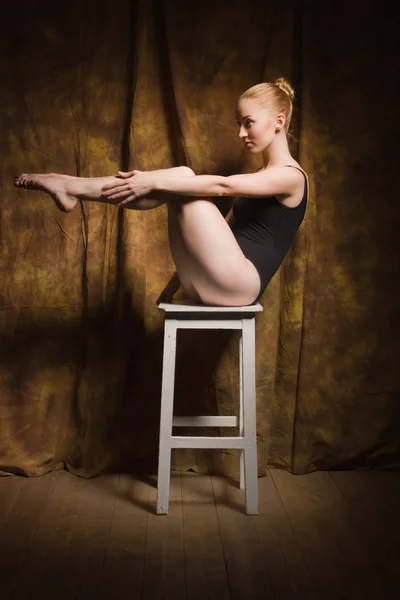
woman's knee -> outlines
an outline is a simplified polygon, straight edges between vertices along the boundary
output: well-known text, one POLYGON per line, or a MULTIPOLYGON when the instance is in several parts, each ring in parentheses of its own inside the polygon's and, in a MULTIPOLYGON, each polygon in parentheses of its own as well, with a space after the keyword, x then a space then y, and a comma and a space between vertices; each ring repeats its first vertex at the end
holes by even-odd
POLYGON ((177 168, 179 168, 179 174, 183 176, 195 176, 195 174, 193 170, 189 167, 184 165, 177 168))

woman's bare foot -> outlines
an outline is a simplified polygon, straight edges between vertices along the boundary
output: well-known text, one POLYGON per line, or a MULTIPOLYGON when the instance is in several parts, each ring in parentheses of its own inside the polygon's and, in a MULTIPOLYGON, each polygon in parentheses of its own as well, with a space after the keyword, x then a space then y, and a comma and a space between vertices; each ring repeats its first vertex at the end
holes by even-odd
POLYGON ((47 192, 53 199, 59 209, 65 212, 70 212, 75 206, 78 200, 75 196, 67 192, 68 187, 68 182, 71 178, 71 176, 51 173, 52 174, 22 174, 14 179, 14 185, 17 187, 32 190, 37 190, 47 192))

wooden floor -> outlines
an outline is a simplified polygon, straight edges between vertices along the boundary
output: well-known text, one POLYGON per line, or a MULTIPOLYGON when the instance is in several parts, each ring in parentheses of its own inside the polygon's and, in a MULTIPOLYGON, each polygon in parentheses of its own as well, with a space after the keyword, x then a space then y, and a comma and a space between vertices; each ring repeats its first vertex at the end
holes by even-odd
POLYGON ((320 472, 299 476, 271 468, 267 477, 259 479, 260 511, 257 517, 244 515, 244 494, 232 480, 189 473, 172 473, 169 516, 155 515, 156 488, 154 479, 143 481, 124 475, 106 475, 87 480, 60 471, 38 478, 0 477, 0 600, 43 599, 65 600, 200 599, 221 600, 236 599, 397 600, 400 596, 400 472, 320 472))

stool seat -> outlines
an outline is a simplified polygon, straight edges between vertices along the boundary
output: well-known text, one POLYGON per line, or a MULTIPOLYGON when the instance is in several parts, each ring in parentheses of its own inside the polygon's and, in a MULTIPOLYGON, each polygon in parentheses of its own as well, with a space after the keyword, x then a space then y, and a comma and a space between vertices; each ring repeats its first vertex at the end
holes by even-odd
POLYGON ((256 398, 255 375, 255 314, 264 310, 259 303, 242 306, 214 306, 193 304, 189 302, 160 303, 157 308, 165 314, 162 383, 157 494, 157 514, 168 514, 171 459, 171 448, 235 448, 240 450, 240 488, 245 489, 246 514, 258 514, 257 446, 256 441, 256 398), (240 381, 240 397, 239 416, 173 416, 173 410, 177 333, 177 329, 225 329, 240 330, 239 357, 240 381), (172 428, 183 426, 239 427, 239 436, 230 437, 212 436, 172 436, 172 428))
POLYGON ((178 302, 174 302, 172 303, 160 303, 158 307, 160 311, 170 314, 172 313, 181 315, 186 314, 215 314, 222 315, 226 314, 230 315, 235 314, 250 314, 263 311, 263 307, 258 303, 250 305, 238 306, 224 306, 202 305, 184 303, 178 302))

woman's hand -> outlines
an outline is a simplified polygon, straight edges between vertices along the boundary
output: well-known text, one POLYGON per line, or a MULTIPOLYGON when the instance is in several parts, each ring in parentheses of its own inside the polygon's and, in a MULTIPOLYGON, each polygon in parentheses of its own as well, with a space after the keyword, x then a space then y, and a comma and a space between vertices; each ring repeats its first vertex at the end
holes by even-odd
POLYGON ((127 172, 119 171, 118 172, 118 177, 126 179, 138 173, 142 173, 142 171, 138 170, 135 170, 127 172))
POLYGON ((134 200, 147 195, 153 190, 154 186, 153 179, 150 173, 135 170, 130 172, 119 172, 121 182, 109 184, 105 185, 102 189, 102 197, 103 197, 109 200, 121 200, 117 204, 117 206, 123 206, 134 200))

